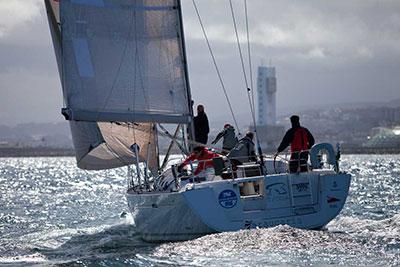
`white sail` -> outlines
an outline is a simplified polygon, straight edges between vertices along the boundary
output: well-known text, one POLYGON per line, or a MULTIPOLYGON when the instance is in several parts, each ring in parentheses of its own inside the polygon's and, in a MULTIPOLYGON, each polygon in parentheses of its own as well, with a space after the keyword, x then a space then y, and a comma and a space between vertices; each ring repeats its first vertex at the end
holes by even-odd
POLYGON ((81 122, 71 121, 70 124, 76 155, 78 167, 83 169, 96 170, 114 168, 136 163, 135 155, 129 147, 134 144, 137 144, 139 148, 139 161, 146 161, 150 170, 155 174, 158 169, 158 158, 155 126, 151 123, 137 123, 133 124, 129 123, 85 122, 81 122))
POLYGON ((180 15, 177 0, 62 0, 45 0, 47 13, 62 84, 65 105, 64 114, 70 121, 70 126, 76 154, 78 168, 93 170, 106 169, 133 164, 136 160, 130 146, 136 143, 139 147, 139 161, 146 161, 150 170, 154 172, 158 170, 157 136, 154 122, 187 123, 191 120, 188 101, 189 97, 185 72, 180 15))
POLYGON ((178 5, 177 0, 66 0, 60 2, 62 46, 63 78, 64 96, 67 107, 65 113, 69 120, 88 121, 166 122, 171 123, 188 123, 190 119, 188 92, 186 86, 184 60, 182 49, 182 38, 178 5))

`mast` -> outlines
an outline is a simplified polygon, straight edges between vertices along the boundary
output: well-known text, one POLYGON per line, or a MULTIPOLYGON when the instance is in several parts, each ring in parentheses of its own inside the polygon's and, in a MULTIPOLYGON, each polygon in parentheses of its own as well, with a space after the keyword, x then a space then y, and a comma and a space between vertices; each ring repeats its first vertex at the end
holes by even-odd
MULTIPOLYGON (((177 4, 179 21, 179 25, 180 29, 181 37, 182 55, 184 68, 185 80, 187 94, 189 113, 190 111, 191 118, 190 122, 188 124, 188 130, 189 140, 194 140, 194 126, 193 119, 194 115, 193 108, 193 104, 190 87, 188 72, 188 68, 186 50, 185 39, 184 35, 183 20, 181 1, 182 0, 177 0, 177 4)), ((189 148, 191 151, 192 145, 189 144, 189 148)))

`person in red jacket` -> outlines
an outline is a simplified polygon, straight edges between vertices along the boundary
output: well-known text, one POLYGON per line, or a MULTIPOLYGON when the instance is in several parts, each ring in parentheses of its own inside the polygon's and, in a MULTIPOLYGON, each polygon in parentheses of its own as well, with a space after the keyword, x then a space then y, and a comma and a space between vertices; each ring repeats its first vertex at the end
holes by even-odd
POLYGON ((193 153, 186 158, 178 167, 178 172, 182 171, 183 167, 190 163, 190 162, 199 161, 196 170, 194 171, 194 175, 197 175, 207 168, 214 168, 213 164, 212 159, 216 157, 220 157, 221 155, 212 152, 207 149, 206 147, 202 146, 198 146, 193 149, 193 153))
POLYGON ((291 155, 289 165, 289 170, 291 173, 298 172, 308 172, 308 167, 307 163, 308 159, 308 150, 314 145, 315 141, 313 136, 307 128, 300 126, 299 117, 300 116, 294 115, 290 117, 292 128, 287 131, 282 141, 277 150, 276 156, 281 152, 285 150, 290 144, 291 148, 291 155))

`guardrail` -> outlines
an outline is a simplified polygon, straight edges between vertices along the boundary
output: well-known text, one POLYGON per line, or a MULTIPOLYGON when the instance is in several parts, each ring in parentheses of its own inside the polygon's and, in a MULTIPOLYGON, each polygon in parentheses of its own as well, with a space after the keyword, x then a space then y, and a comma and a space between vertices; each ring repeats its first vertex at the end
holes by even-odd
MULTIPOLYGON (((175 183, 176 189, 180 188, 181 181, 188 181, 194 183, 200 183, 209 180, 210 173, 209 169, 213 169, 212 177, 220 176, 224 179, 231 179, 242 178, 246 176, 246 167, 241 169, 243 177, 238 177, 238 166, 250 166, 250 164, 257 165, 257 163, 259 168, 263 167, 258 162, 250 161, 248 157, 229 157, 220 155, 222 157, 215 157, 211 159, 190 161, 187 165, 191 168, 187 168, 185 172, 178 172, 177 169, 178 164, 172 165, 170 175, 174 176, 169 178, 171 183, 175 183), (212 167, 203 166, 204 171, 194 176, 194 173, 200 164, 205 164, 208 162, 213 162, 212 167)), ((277 172, 275 165, 277 158, 287 163, 286 171, 291 173, 306 172, 312 169, 308 161, 310 152, 315 154, 322 150, 327 149, 333 151, 333 147, 329 144, 323 143, 315 146, 311 149, 303 150, 296 152, 291 152, 287 151, 283 152, 283 156, 277 155, 263 155, 264 161, 273 160, 275 173, 282 173, 282 171, 277 172)), ((154 177, 151 182, 155 183, 155 187, 163 182, 163 179, 167 179, 165 175, 162 174, 157 177, 154 177)), ((328 163, 332 165, 334 164, 335 170, 337 170, 338 155, 340 156, 339 152, 334 160, 332 158, 332 151, 328 158, 328 163)), ((316 163, 323 163, 319 158, 316 162, 314 157, 313 167, 318 168, 322 166, 315 166, 316 163)), ((254 177, 263 175, 261 173, 267 173, 267 169, 262 172, 260 168, 260 173, 254 176, 254 177)), ((146 184, 143 188, 150 188, 146 184)))

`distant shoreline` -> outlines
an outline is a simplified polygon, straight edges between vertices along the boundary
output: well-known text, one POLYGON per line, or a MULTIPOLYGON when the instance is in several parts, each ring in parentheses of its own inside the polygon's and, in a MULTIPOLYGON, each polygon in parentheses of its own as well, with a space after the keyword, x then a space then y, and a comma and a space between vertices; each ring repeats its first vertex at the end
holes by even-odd
MULTIPOLYGON (((62 148, 40 147, 0 147, 0 158, 13 157, 71 157, 75 156, 75 151, 71 148, 62 148)), ((393 148, 389 149, 385 148, 375 148, 353 147, 347 148, 342 146, 342 154, 400 154, 400 148, 393 148)), ((272 153, 266 153, 269 154, 274 154, 272 153)))
POLYGON ((71 148, 61 148, 39 147, 8 147, 6 148, 0 148, 0 158, 9 157, 59 157, 74 156, 75 154, 74 150, 71 148))
POLYGON ((400 147, 394 148, 373 148, 357 147, 345 148, 347 147, 342 147, 341 153, 344 154, 400 154, 400 147))

